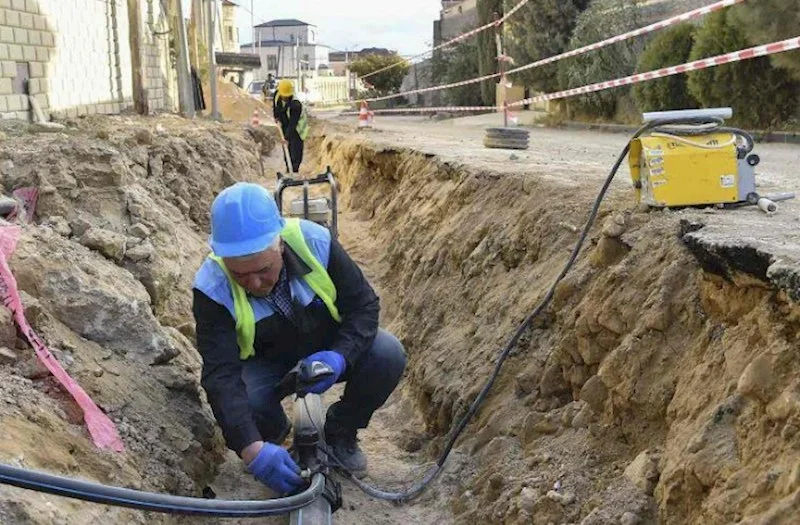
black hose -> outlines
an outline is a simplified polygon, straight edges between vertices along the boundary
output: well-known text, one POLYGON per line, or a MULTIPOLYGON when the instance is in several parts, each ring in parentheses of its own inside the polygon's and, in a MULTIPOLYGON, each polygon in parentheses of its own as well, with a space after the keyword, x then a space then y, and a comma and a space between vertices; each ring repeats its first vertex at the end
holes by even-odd
MULTIPOLYGON (((428 470, 423 477, 406 490, 393 492, 371 486, 359 480, 346 469, 337 458, 333 457, 339 469, 344 471, 347 478, 367 494, 381 499, 398 502, 409 501, 422 493, 441 472, 454 445, 488 394, 499 374, 504 363, 534 319, 538 316, 551 301, 558 285, 574 265, 581 249, 596 219, 601 204, 609 187, 630 149, 630 142, 646 132, 672 125, 688 124, 697 125, 709 125, 704 131, 726 131, 743 136, 748 141, 749 153, 753 144, 751 135, 738 129, 722 128, 722 119, 714 117, 699 117, 656 120, 645 124, 636 131, 616 160, 592 206, 589 216, 578 240, 562 270, 556 278, 544 297, 531 313, 523 320, 497 359, 493 372, 465 414, 451 431, 447 442, 435 465, 428 470)), ((682 130, 667 129, 663 131, 675 134, 684 134, 682 130)), ((334 455, 328 449, 328 455, 334 455)))
POLYGON ((320 474, 315 475, 308 489, 296 495, 260 501, 246 500, 225 500, 185 497, 152 493, 63 477, 35 471, 0 464, 0 483, 51 494, 97 503, 170 514, 196 515, 222 517, 261 517, 288 513, 306 506, 315 501, 323 493, 325 486, 325 477, 320 474))

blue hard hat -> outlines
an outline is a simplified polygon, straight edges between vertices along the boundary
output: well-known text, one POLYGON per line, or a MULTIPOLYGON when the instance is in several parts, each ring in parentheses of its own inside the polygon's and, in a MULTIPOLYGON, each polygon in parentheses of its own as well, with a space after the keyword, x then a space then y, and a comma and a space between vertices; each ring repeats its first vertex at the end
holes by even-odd
POLYGON ((235 257, 253 254, 267 249, 283 229, 285 223, 270 192, 259 184, 239 182, 223 190, 214 200, 211 210, 211 234, 209 243, 215 255, 222 257, 235 257))

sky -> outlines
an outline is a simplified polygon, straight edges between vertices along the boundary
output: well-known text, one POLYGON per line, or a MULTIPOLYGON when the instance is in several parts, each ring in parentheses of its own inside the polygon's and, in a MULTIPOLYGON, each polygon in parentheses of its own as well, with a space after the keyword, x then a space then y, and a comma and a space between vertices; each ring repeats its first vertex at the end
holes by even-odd
POLYGON ((433 21, 438 18, 441 4, 438 0, 232 0, 239 5, 237 18, 241 43, 249 43, 252 39, 250 8, 252 2, 256 25, 265 21, 282 18, 295 18, 317 26, 319 30, 318 42, 330 46, 333 50, 360 49, 366 47, 382 47, 396 50, 404 55, 417 54, 430 48, 432 41, 433 21))

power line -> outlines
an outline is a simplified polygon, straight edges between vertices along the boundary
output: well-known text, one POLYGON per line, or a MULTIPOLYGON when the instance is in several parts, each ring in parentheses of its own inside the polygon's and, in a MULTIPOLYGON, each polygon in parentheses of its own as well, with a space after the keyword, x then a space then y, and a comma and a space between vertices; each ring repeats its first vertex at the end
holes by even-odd
POLYGON ((424 57, 436 51, 450 46, 460 42, 478 34, 488 29, 499 26, 507 20, 526 4, 530 0, 522 0, 517 4, 507 13, 502 17, 495 21, 476 28, 443 43, 433 47, 427 51, 407 59, 404 59, 377 70, 361 76, 356 79, 360 80, 388 70, 402 64, 409 63, 414 60, 424 57))

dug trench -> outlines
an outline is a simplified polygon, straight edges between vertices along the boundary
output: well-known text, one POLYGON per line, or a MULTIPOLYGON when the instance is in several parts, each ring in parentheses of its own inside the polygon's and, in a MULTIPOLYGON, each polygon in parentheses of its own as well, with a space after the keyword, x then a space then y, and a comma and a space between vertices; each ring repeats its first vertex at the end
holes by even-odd
MULTIPOLYGON (((348 486, 336 523, 584 523, 791 523, 800 503, 800 386, 799 381, 800 310, 791 279, 771 280, 769 257, 752 250, 716 250, 695 236, 714 215, 649 212, 636 207, 627 191, 610 195, 574 269, 557 289, 553 301, 512 353, 484 404, 460 440, 442 477, 420 499, 401 507, 375 502, 348 486)), ((101 453, 91 444, 73 404, 36 365, 30 349, 16 334, 5 316, 0 391, 0 454, 5 462, 147 490, 196 495, 209 483, 222 498, 264 497, 264 492, 225 451, 198 384, 200 361, 194 348, 189 293, 193 272, 206 253, 209 203, 218 190, 235 180, 274 181, 275 155, 259 162, 258 152, 270 153, 273 137, 231 125, 199 124, 163 117, 155 119, 102 118, 73 122, 64 134, 31 135, 26 129, 10 130, 0 146, 4 188, 40 187, 38 222, 26 226, 11 263, 30 319, 68 369, 118 425, 127 448, 124 454, 101 453)), ((383 325, 401 337, 409 355, 409 366, 400 388, 361 437, 371 465, 368 481, 389 488, 420 476, 440 451, 449 432, 489 376, 500 349, 546 291, 568 257, 591 203, 593 189, 581 190, 530 174, 499 174, 448 163, 411 150, 381 148, 332 125, 308 144, 307 170, 320 171, 330 164, 341 185, 342 241, 381 293, 383 325)), ((91 505, 0 486, 0 520, 4 523, 213 523, 222 521, 169 517, 91 505)))

